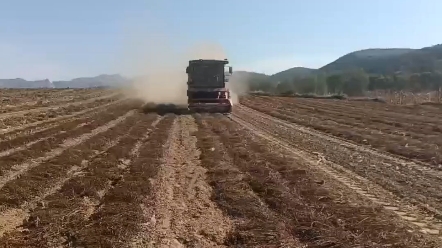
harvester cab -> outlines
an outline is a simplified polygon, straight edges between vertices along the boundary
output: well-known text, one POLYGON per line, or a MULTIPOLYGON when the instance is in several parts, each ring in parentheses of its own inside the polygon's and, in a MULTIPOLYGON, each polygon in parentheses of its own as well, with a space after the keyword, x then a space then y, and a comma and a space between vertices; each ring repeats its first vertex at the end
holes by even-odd
POLYGON ((232 73, 232 67, 226 65, 229 63, 227 59, 223 60, 204 60, 200 59, 198 60, 191 60, 186 70, 188 77, 187 86, 188 108, 190 111, 201 112, 224 113, 230 113, 232 110, 232 105, 230 92, 226 85, 232 73))

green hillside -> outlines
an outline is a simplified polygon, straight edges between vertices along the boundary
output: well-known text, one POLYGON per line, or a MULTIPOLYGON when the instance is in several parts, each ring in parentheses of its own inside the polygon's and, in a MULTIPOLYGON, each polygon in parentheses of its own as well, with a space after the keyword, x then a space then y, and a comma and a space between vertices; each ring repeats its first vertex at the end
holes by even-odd
MULTIPOLYGON (((359 68, 370 74, 385 74, 402 73, 406 74, 439 71, 442 71, 442 44, 420 49, 399 48, 381 49, 368 49, 352 52, 343 56, 332 62, 318 69, 314 69, 302 67, 294 67, 269 76, 274 82, 300 77, 309 76, 313 74, 323 73, 332 74, 359 68)), ((264 74, 254 73, 260 75, 264 74)))
POLYGON ((373 74, 392 74, 396 73, 407 74, 442 71, 442 45, 438 45, 419 49, 404 49, 400 48, 390 49, 370 49, 354 52, 343 56, 319 69, 319 71, 327 73, 336 73, 357 68, 362 68, 366 73, 373 74))
POLYGON ((357 51, 347 54, 328 64, 318 69, 313 69, 301 67, 296 67, 285 70, 272 75, 268 75, 246 72, 240 72, 243 77, 248 79, 242 81, 249 85, 251 90, 262 90, 266 91, 271 90, 275 91, 313 93, 333 93, 342 92, 350 94, 363 94, 364 90, 385 89, 399 90, 403 89, 415 91, 428 90, 435 90, 442 86, 442 45, 434 45, 436 46, 427 47, 420 49, 399 48, 379 49, 369 49, 357 51))

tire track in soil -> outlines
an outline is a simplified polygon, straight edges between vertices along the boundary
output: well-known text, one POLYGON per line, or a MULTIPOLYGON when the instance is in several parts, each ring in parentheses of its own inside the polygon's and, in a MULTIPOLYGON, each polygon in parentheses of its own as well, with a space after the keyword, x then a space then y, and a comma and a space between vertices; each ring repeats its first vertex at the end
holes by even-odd
POLYGON ((321 153, 315 153, 316 156, 300 150, 290 143, 285 141, 276 132, 264 129, 255 124, 256 127, 252 125, 239 116, 234 115, 232 118, 238 123, 250 130, 259 136, 270 141, 280 147, 288 151, 299 160, 305 161, 310 167, 328 175, 331 179, 336 181, 355 192, 376 205, 381 207, 388 211, 396 214, 396 218, 408 224, 412 230, 432 235, 441 239, 442 233, 442 222, 434 217, 434 212, 430 212, 425 209, 424 211, 417 206, 414 206, 403 200, 398 198, 378 185, 361 176, 357 175, 353 172, 337 164, 327 160, 321 153))
MULTIPOLYGON (((438 247, 436 243, 421 238, 421 235, 409 233, 406 225, 394 222, 392 217, 386 212, 359 201, 355 201, 347 194, 337 199, 331 189, 323 186, 325 182, 317 181, 316 175, 311 173, 305 163, 301 160, 296 160, 284 155, 278 150, 271 149, 268 144, 241 126, 225 118, 219 118, 208 122, 214 131, 218 133, 221 141, 227 148, 228 153, 232 154, 238 169, 244 173, 244 180, 252 189, 277 215, 277 219, 281 219, 286 226, 286 231, 305 246, 310 247, 438 247)), ((237 233, 232 235, 235 239, 232 245, 249 246, 247 236, 237 233)))
POLYGON ((16 179, 9 182, 0 190, 0 224, 0 236, 4 233, 13 229, 27 216, 28 212, 37 205, 42 203, 41 199, 51 194, 62 186, 67 177, 74 175, 82 168, 87 165, 87 160, 99 155, 114 145, 134 122, 135 118, 129 118, 119 125, 109 127, 109 129, 84 140, 84 142, 73 146, 65 150, 57 156, 31 169, 16 179))
MULTIPOLYGON (((197 140, 193 133, 197 132, 198 128, 193 117, 189 115, 178 116, 173 126, 168 140, 166 144, 162 162, 157 175, 154 179, 152 185, 154 192, 153 198, 148 200, 149 204, 145 210, 147 214, 146 219, 154 223, 152 227, 145 230, 146 235, 145 239, 150 241, 148 245, 158 247, 224 247, 223 242, 231 226, 229 219, 218 209, 215 203, 211 201, 212 190, 206 179, 206 169, 202 167, 199 159, 200 153, 196 146, 197 140)), ((139 244, 132 247, 139 247, 139 244)))
MULTIPOLYGON (((0 157, 4 157, 16 152, 22 151, 28 149, 32 146, 38 143, 49 139, 58 135, 56 134, 62 134, 68 131, 75 130, 80 128, 91 124, 99 120, 100 111, 96 113, 74 119, 68 122, 64 123, 60 123, 59 125, 42 130, 26 135, 22 135, 10 140, 0 141, 0 157)), ((115 111, 117 108, 107 110, 111 112, 115 111)))
POLYGON ((152 197, 153 191, 150 180, 155 177, 161 164, 166 142, 168 139, 175 117, 174 115, 166 115, 156 126, 144 143, 140 145, 139 156, 133 160, 131 164, 124 169, 121 179, 105 194, 98 209, 93 213, 85 224, 83 229, 79 230, 74 242, 80 247, 130 247, 135 237, 143 233, 146 223, 144 212, 146 200, 152 197))
POLYGON ((129 123, 119 126, 117 139, 112 146, 89 159, 88 161, 75 161, 76 172, 60 181, 60 187, 56 189, 51 188, 52 194, 48 194, 43 200, 45 203, 40 205, 32 211, 28 220, 24 222, 25 232, 16 232, 3 239, 0 242, 29 247, 58 247, 62 246, 77 247, 75 240, 78 233, 90 222, 90 218, 98 209, 103 207, 102 199, 113 186, 123 179, 123 174, 127 167, 138 154, 142 143, 155 126, 160 122, 161 116, 138 114, 135 124, 129 123))
MULTIPOLYGON (((243 154, 248 152, 245 147, 235 145, 231 142, 224 143, 221 136, 225 131, 225 127, 220 129, 218 128, 213 129, 212 125, 220 120, 214 118, 210 115, 195 115, 196 120, 199 128, 196 134, 198 146, 201 151, 200 159, 202 164, 207 170, 208 182, 213 189, 211 198, 227 216, 231 219, 233 226, 224 241, 223 245, 229 247, 302 247, 299 241, 294 238, 290 232, 290 228, 287 224, 284 217, 275 213, 265 201, 259 197, 247 181, 248 174, 238 169, 242 165, 246 165, 252 162, 243 159, 243 154)), ((241 137, 233 137, 237 139, 242 141, 241 137)))
POLYGON ((16 135, 20 134, 21 135, 26 135, 26 132, 31 133, 37 131, 43 131, 47 129, 52 127, 52 125, 56 126, 65 121, 69 121, 69 118, 76 117, 85 114, 91 113, 110 106, 112 105, 123 104, 128 99, 121 99, 110 103, 108 103, 91 108, 88 108, 84 110, 78 111, 68 115, 65 115, 49 119, 30 123, 3 130, 0 130, 0 140, 6 140, 10 139, 16 135))
MULTIPOLYGON (((10 156, 1 158, 0 159, 8 163, 0 164, 0 168, 2 169, 0 179, 0 190, 10 181, 15 179, 27 171, 39 165, 44 162, 56 157, 63 153, 67 149, 80 144, 85 141, 98 134, 102 133, 115 126, 134 114, 136 110, 130 110, 125 114, 108 122, 95 128, 90 131, 87 127, 83 127, 77 130, 79 132, 79 136, 75 137, 70 137, 66 139, 60 139, 55 142, 58 147, 53 149, 44 147, 40 147, 38 143, 38 147, 43 148, 39 152, 35 152, 32 145, 29 150, 23 151, 24 155, 18 152, 10 156), (34 154, 38 154, 43 152, 43 156, 35 158, 30 161, 25 161, 28 158, 34 157, 34 154), (18 161, 24 161, 23 163, 15 163, 18 161), (46 148, 50 151, 45 152, 46 148), (28 153, 32 155, 27 155, 28 153)), ((53 147, 50 144, 49 147, 53 147)))

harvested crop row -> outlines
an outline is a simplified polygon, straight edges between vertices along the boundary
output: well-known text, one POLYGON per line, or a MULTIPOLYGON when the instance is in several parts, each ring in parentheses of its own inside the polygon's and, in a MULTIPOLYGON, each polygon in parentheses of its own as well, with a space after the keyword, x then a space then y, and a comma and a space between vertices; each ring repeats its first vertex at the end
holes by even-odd
POLYGON ((67 115, 80 111, 84 109, 92 108, 100 104, 104 104, 116 101, 120 98, 112 97, 113 98, 108 98, 96 100, 92 102, 88 102, 80 104, 74 104, 63 107, 52 109, 35 110, 22 113, 14 112, 0 117, 0 129, 5 129, 16 126, 20 125, 24 125, 39 121, 56 118, 60 116, 67 115))
POLYGON ((103 96, 104 92, 91 92, 87 94, 72 93, 60 91, 59 93, 53 94, 41 95, 35 98, 30 98, 26 99, 19 104, 14 105, 6 104, 0 104, 0 113, 10 113, 12 112, 29 110, 36 108, 49 107, 51 106, 64 104, 73 103, 81 101, 85 101, 90 99, 97 98, 103 96))
MULTIPOLYGON (((233 228, 224 239, 223 246, 230 246, 261 247, 299 247, 299 242, 293 238, 284 220, 269 208, 255 192, 245 179, 246 175, 237 166, 238 162, 245 163, 249 163, 253 161, 243 161, 239 154, 247 152, 245 147, 236 147, 238 151, 234 154, 231 153, 232 146, 223 143, 219 135, 227 130, 225 126, 212 129, 207 122, 216 122, 220 120, 209 120, 206 116, 195 115, 198 125, 198 131, 196 134, 200 151, 201 164, 207 169, 208 181, 213 188, 213 193, 212 200, 216 202, 221 210, 229 217, 233 220, 233 228)), ((230 139, 241 139, 241 137, 230 137, 230 139)))
MULTIPOLYGON (((78 95, 85 94, 93 92, 98 93, 107 93, 114 90, 105 89, 91 88, 82 88, 60 89, 49 89, 51 88, 40 89, 34 88, 36 89, 27 88, 29 89, 11 88, 1 88, 0 92, 3 97, 17 97, 33 99, 46 98, 57 98, 61 96, 68 95, 78 95)), ((14 98, 10 100, 15 100, 14 98)))
POLYGON ((296 116, 301 115, 314 120, 315 121, 328 122, 328 125, 337 125, 342 127, 357 128, 359 132, 366 130, 376 134, 390 134, 401 138, 414 139, 422 139, 434 142, 441 142, 433 135, 442 131, 442 118, 432 119, 422 116, 419 112, 415 112, 414 119, 406 118, 400 115, 394 115, 394 113, 388 113, 384 114, 368 109, 362 109, 358 108, 350 109, 344 109, 340 108, 339 102, 330 101, 327 106, 316 106, 313 102, 295 101, 286 102, 282 101, 272 106, 276 108, 288 110, 281 113, 292 114, 296 113, 296 116), (302 110, 303 106, 307 109, 302 110))
POLYGON ((33 113, 35 113, 52 110, 53 111, 58 109, 69 108, 76 106, 88 104, 96 102, 106 102, 121 99, 122 95, 116 93, 114 94, 108 95, 95 98, 88 99, 83 101, 77 101, 72 103, 68 103, 47 107, 42 107, 30 109, 29 110, 17 111, 9 113, 0 114, 0 119, 5 119, 9 117, 17 116, 30 115, 33 113))
POLYGON ((366 101, 354 101, 353 102, 351 98, 350 101, 343 101, 338 103, 344 107, 352 107, 368 109, 378 112, 383 112, 387 114, 392 114, 392 116, 398 117, 415 116, 419 112, 423 117, 428 118, 438 118, 440 113, 441 108, 441 104, 408 104, 404 105, 388 104, 380 102, 366 101))
POLYGON ((33 89, 0 89, 0 107, 7 107, 24 106, 30 102, 34 102, 45 99, 52 99, 63 98, 67 96, 79 95, 83 95, 84 93, 92 91, 97 93, 100 91, 105 92, 101 90, 94 90, 88 89, 80 91, 76 91, 63 89, 58 89, 54 90, 48 89, 41 90, 41 89, 37 90, 33 89))
POLYGON ((420 105, 403 105, 387 104, 382 102, 370 101, 355 101, 352 99, 345 100, 323 99, 299 98, 287 97, 283 97, 288 101, 296 101, 309 102, 314 105, 323 107, 321 106, 327 105, 330 101, 334 102, 332 106, 336 106, 344 111, 355 109, 359 109, 370 110, 370 111, 388 115, 392 117, 407 118, 415 119, 416 113, 420 113, 423 117, 428 118, 438 118, 440 111, 440 107, 436 105, 432 106, 420 105))
MULTIPOLYGON (((207 119, 208 126, 219 135, 220 140, 226 148, 227 152, 233 159, 233 164, 243 175, 242 179, 262 201, 275 215, 273 221, 279 221, 285 225, 283 229, 286 233, 293 235, 293 239, 311 247, 355 247, 360 246, 367 247, 379 244, 401 247, 431 247, 416 235, 410 234, 406 228, 397 225, 388 214, 379 209, 349 201, 344 197, 337 199, 323 186, 324 182, 315 180, 315 176, 306 171, 307 167, 299 162, 279 154, 279 152, 270 150, 264 141, 253 136, 238 125, 225 118, 220 119, 207 119)), ((283 241, 277 236, 282 232, 268 233, 263 240, 260 229, 254 234, 254 230, 238 228, 232 235, 233 245, 259 246, 276 245, 275 241, 283 241)), ((244 204, 240 210, 244 212, 251 208, 244 204)), ((225 198, 230 198, 227 194, 225 198)))
MULTIPOLYGON (((158 123, 158 116, 153 115, 145 116, 139 113, 133 121, 124 123, 105 133, 98 139, 114 139, 119 136, 119 140, 103 153, 94 156, 84 145, 78 150, 77 156, 66 159, 60 158, 66 166, 59 165, 55 167, 56 162, 38 167, 57 178, 64 177, 69 166, 79 168, 69 179, 65 179, 62 187, 57 191, 43 199, 41 204, 30 213, 30 217, 24 223, 25 232, 17 231, 6 236, 0 243, 30 247, 56 247, 62 244, 69 246, 76 246, 77 235, 85 226, 93 213, 103 206, 102 199, 119 181, 123 179, 122 175, 140 147, 136 145, 144 140, 143 135, 149 132, 150 128, 158 123), (84 161, 85 155, 89 156, 89 160, 84 161)), ((29 172, 36 179, 39 171, 29 172)))
POLYGON ((0 200, 3 206, 12 207, 17 207, 39 195, 48 187, 58 181, 60 177, 67 173, 71 167, 85 160, 90 156, 95 155, 97 151, 100 151, 100 147, 106 147, 109 142, 111 143, 115 135, 122 135, 130 127, 136 123, 136 118, 130 117, 124 120, 113 127, 98 135, 94 136, 87 141, 68 148, 61 152, 57 155, 41 163, 37 164, 25 171, 18 177, 5 183, 0 190, 0 200), (14 190, 18 187, 20 191, 14 190))
POLYGON ((31 102, 42 101, 47 100, 51 101, 66 100, 74 98, 81 98, 90 99, 90 98, 103 96, 118 92, 118 90, 112 89, 83 88, 83 89, 78 88, 76 89, 0 89, 0 105, 3 106, 11 106, 11 107, 24 104, 31 102))
POLYGON ((325 99, 308 99, 284 97, 277 97, 275 98, 261 98, 267 100, 273 100, 294 106, 295 105, 306 108, 313 107, 317 108, 321 110, 334 112, 341 111, 341 113, 347 113, 352 116, 357 117, 364 113, 376 113, 374 117, 376 120, 381 122, 386 121, 394 121, 398 119, 402 119, 411 123, 424 124, 427 122, 442 124, 438 114, 438 110, 436 107, 432 112, 428 112, 428 109, 421 106, 398 106, 374 102, 351 102, 339 100, 325 99))
POLYGON ((435 168, 439 168, 439 164, 442 163, 442 142, 438 139, 436 135, 432 135, 426 136, 418 134, 415 135, 398 130, 393 132, 394 134, 388 133, 384 130, 364 128, 358 128, 352 125, 341 125, 330 120, 320 120, 312 116, 308 116, 304 119, 299 115, 291 113, 287 114, 283 114, 273 111, 271 112, 267 109, 259 108, 255 106, 254 109, 280 119, 285 120, 302 125, 313 127, 314 129, 364 145, 368 145, 390 153, 412 159, 416 159, 430 164, 435 168))
MULTIPOLYGON (((40 160, 44 161, 47 156, 51 157, 52 150, 59 147, 63 150, 63 146, 69 146, 70 140, 89 132, 121 116, 131 110, 133 106, 128 105, 116 110, 113 112, 105 113, 101 114, 99 118, 93 122, 88 124, 66 132, 60 133, 48 139, 36 143, 28 147, 28 149, 19 151, 0 158, 0 176, 7 177, 8 174, 17 170, 14 166, 18 168, 23 167, 22 163, 26 163, 27 160, 39 158, 40 160)), ((4 180, 4 178, 0 178, 0 182, 4 180)))
MULTIPOLYGON (((83 160, 97 155, 101 152, 115 145, 120 137, 114 137, 116 133, 126 132, 128 127, 132 125, 136 119, 125 115, 117 119, 95 129, 90 132, 83 135, 62 149, 57 150, 57 153, 53 153, 51 157, 46 157, 45 160, 41 159, 28 164, 16 173, 14 178, 11 176, 10 180, 15 180, 8 183, 1 190, 4 204, 0 209, 4 210, 0 219, 0 226, 5 226, 0 229, 0 234, 18 219, 13 219, 17 213, 16 209, 29 209, 42 198, 61 187, 64 179, 48 186, 47 184, 52 178, 52 181, 57 179, 54 173, 59 173, 68 170, 67 167, 69 167, 68 175, 72 174, 81 167, 77 167, 69 163, 77 161, 83 162, 83 160), (42 192, 41 188, 36 187, 37 184, 51 188, 35 198, 38 192, 42 192), (18 177, 21 173, 22 177, 18 177), (51 175, 50 179, 47 175, 51 175), (18 185, 22 187, 15 187, 18 185)), ((18 212, 20 216, 22 215, 22 210, 18 212)), ((21 218, 17 221, 23 220, 21 218)))
POLYGON ((355 108, 349 110, 340 108, 338 102, 330 100, 326 106, 316 105, 311 102, 306 102, 301 99, 297 99, 293 100, 284 98, 258 98, 254 101, 244 100, 244 104, 248 106, 253 105, 257 105, 282 114, 295 116, 304 121, 316 122, 317 121, 323 122, 329 125, 336 125, 347 128, 357 129, 361 131, 377 131, 377 133, 386 133, 404 136, 424 137, 424 135, 433 134, 438 131, 442 130, 442 122, 437 121, 431 122, 421 116, 416 114, 414 120, 409 120, 389 115, 380 116, 378 112, 355 108))
MULTIPOLYGON (((323 177, 328 183, 322 185, 335 194, 337 199, 344 197, 352 196, 350 202, 357 202, 367 205, 371 205, 382 208, 392 215, 392 219, 397 220, 399 225, 403 226, 407 226, 408 232, 420 233, 432 235, 425 235, 425 238, 439 244, 435 247, 440 247, 442 228, 441 221, 434 218, 435 210, 422 209, 396 197, 389 192, 378 185, 329 160, 321 154, 302 151, 286 141, 278 137, 272 132, 265 130, 258 126, 252 125, 234 115, 230 118, 260 138, 269 142, 268 145, 271 150, 278 150, 282 152, 286 152, 288 156, 308 166, 309 171, 315 175, 323 177)), ((341 145, 349 145, 347 142, 341 145)))
MULTIPOLYGON (((246 106, 256 110, 270 115, 274 117, 302 125, 306 126, 310 126, 318 130, 362 144, 366 145, 370 145, 388 152, 412 159, 417 159, 421 161, 429 163, 436 167, 442 163, 442 142, 437 138, 439 135, 436 129, 431 128, 427 130, 433 130, 432 133, 425 135, 425 132, 412 131, 408 131, 404 127, 395 131, 392 127, 388 129, 384 128, 380 125, 370 127, 369 123, 364 127, 356 127, 349 117, 346 124, 342 124, 335 122, 334 117, 325 115, 325 116, 316 115, 312 112, 303 114, 299 113, 290 113, 290 107, 288 111, 279 111, 267 106, 261 105, 257 102, 247 102, 246 106)), ((293 107, 293 112, 300 111, 293 107)))
MULTIPOLYGON (((0 141, 0 154, 2 154, 6 151, 17 147, 36 142, 43 139, 48 139, 52 137, 57 134, 59 134, 73 130, 82 126, 88 125, 98 121, 103 113, 99 112, 92 112, 91 114, 80 116, 79 118, 75 118, 70 121, 66 122, 54 127, 31 133, 26 135, 20 135, 20 136, 10 140, 0 141)), ((121 105, 112 106, 104 110, 105 112, 109 112, 111 113, 119 110, 120 109, 127 110, 127 106, 121 105)))
POLYGON ((34 122, 28 124, 16 126, 9 128, 0 130, 0 140, 10 140, 22 135, 27 135, 31 134, 35 132, 42 131, 69 121, 76 118, 81 118, 81 116, 87 116, 91 114, 100 112, 105 108, 117 105, 118 104, 122 104, 124 105, 129 103, 129 100, 120 100, 114 101, 109 103, 96 106, 91 108, 87 108, 80 111, 75 112, 71 114, 59 116, 55 118, 34 122))
POLYGON ((374 127, 375 129, 382 128, 382 130, 392 131, 389 129, 393 129, 396 131, 405 131, 415 135, 423 133, 426 134, 430 134, 442 130, 442 119, 426 118, 416 112, 415 115, 410 115, 407 117, 400 115, 394 115, 394 113, 385 113, 368 109, 354 107, 350 108, 342 108, 338 101, 329 100, 329 102, 323 102, 319 101, 316 103, 310 101, 306 101, 302 99, 278 98, 261 98, 263 99, 256 99, 261 103, 269 105, 273 108, 285 111, 317 118, 325 118, 331 121, 341 124, 351 124, 360 127, 374 127))
POLYGON ((269 116, 246 108, 235 113, 238 117, 284 141, 303 151, 316 154, 319 159, 323 157, 329 161, 338 164, 351 171, 381 186, 404 200, 422 208, 423 210, 431 212, 435 209, 442 209, 440 202, 442 187, 440 183, 440 173, 422 168, 417 164, 407 163, 402 160, 355 145, 352 146, 341 141, 317 132, 305 129, 302 127, 289 124, 291 123, 273 119, 269 116))
POLYGON ((155 178, 162 163, 162 159, 164 154, 165 145, 169 137, 169 133, 175 118, 173 115, 167 115, 161 122, 157 124, 156 129, 150 134, 145 143, 141 145, 139 152, 139 157, 134 159, 121 175, 122 178, 114 185, 102 199, 100 207, 96 210, 84 224, 84 228, 79 231, 75 236, 76 244, 85 247, 127 247, 137 240, 137 234, 145 232, 145 227, 151 219, 147 219, 144 210, 146 206, 152 198, 155 189, 152 188, 151 180, 155 178))

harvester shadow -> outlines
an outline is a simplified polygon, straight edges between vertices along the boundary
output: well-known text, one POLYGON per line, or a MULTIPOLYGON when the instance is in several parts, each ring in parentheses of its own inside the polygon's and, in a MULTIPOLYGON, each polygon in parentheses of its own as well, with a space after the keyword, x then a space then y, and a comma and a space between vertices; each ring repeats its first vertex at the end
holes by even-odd
POLYGON ((187 106, 178 105, 172 104, 162 104, 148 103, 144 105, 143 104, 141 111, 144 113, 155 113, 159 115, 173 114, 178 115, 187 115, 192 113, 188 110, 187 106))

